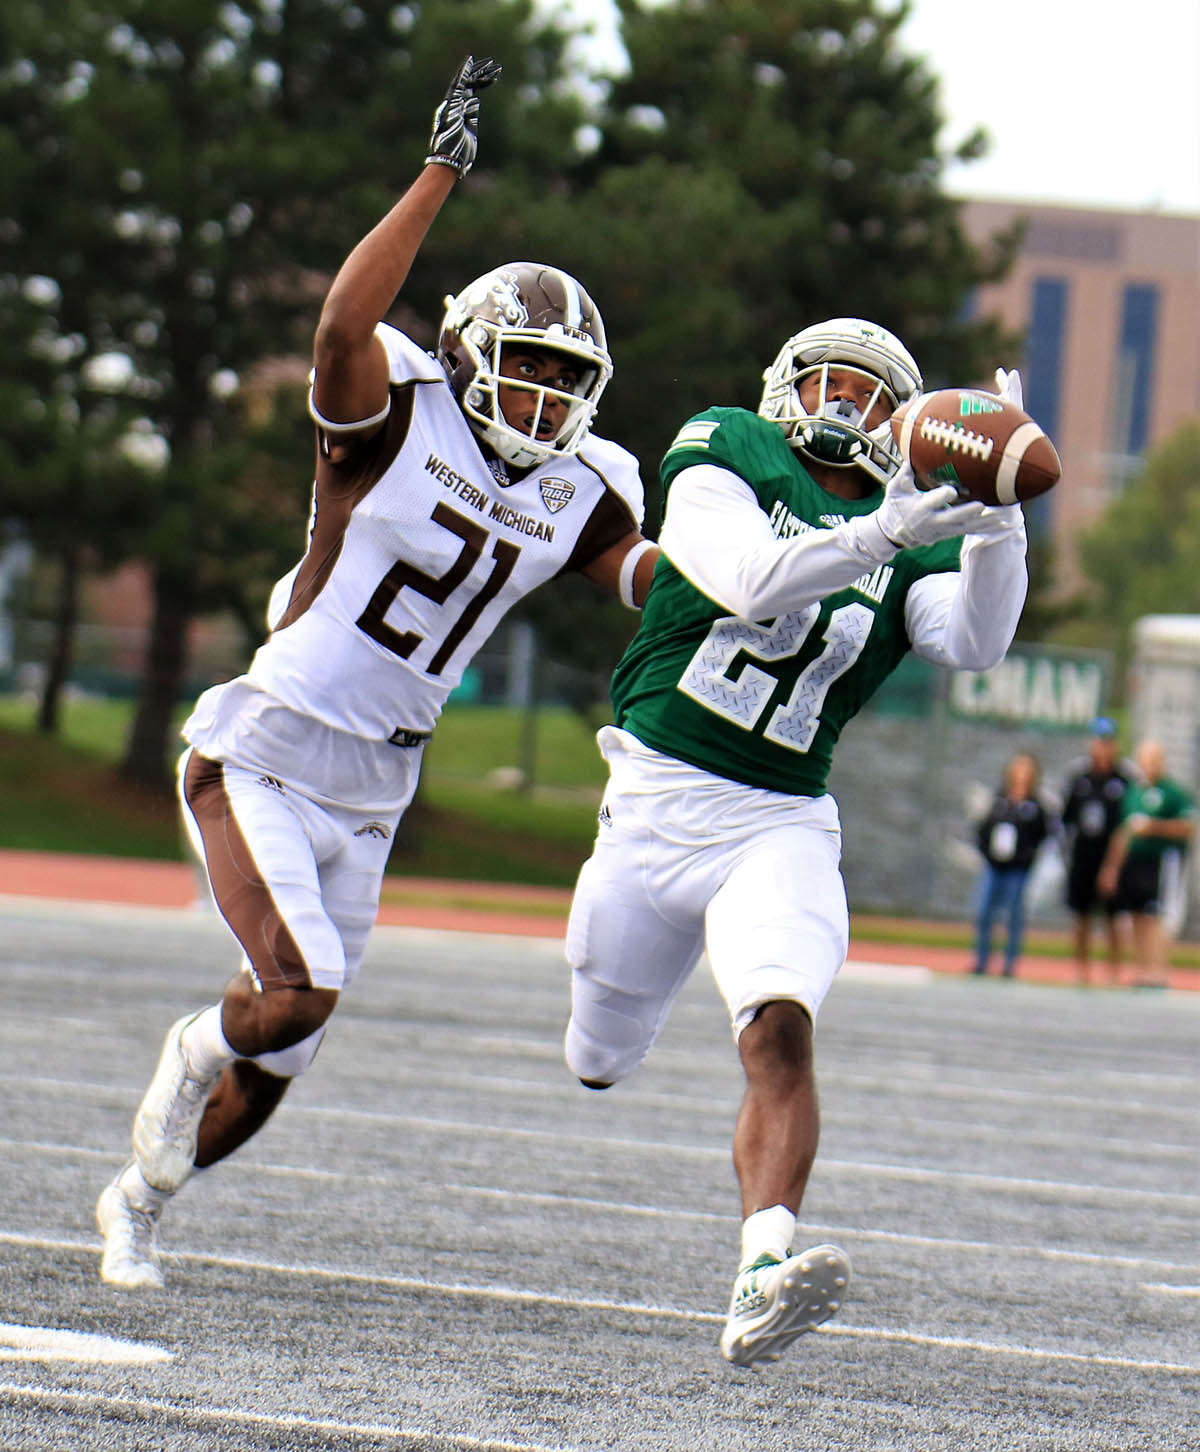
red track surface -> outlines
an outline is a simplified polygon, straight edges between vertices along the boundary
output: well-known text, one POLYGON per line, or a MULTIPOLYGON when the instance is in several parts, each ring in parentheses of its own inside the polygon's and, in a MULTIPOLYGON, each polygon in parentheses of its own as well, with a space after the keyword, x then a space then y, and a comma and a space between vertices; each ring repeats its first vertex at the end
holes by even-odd
MULTIPOLYGON (((0 850, 0 895, 84 902, 101 902, 185 909, 194 906, 204 887, 198 875, 188 864, 119 858, 0 850)), ((570 893, 562 890, 412 878, 388 877, 378 921, 385 924, 554 938, 563 936, 570 893), (406 899, 389 903, 389 896, 406 899)), ((855 960, 876 963, 924 966, 935 971, 962 974, 970 954, 960 948, 888 943, 854 938, 848 955, 855 960)), ((1073 966, 1064 959, 1027 954, 1018 966, 1018 976, 1027 981, 1068 984, 1074 981, 1073 966)), ((1170 975, 1170 987, 1200 989, 1200 971, 1176 967, 1170 975)))

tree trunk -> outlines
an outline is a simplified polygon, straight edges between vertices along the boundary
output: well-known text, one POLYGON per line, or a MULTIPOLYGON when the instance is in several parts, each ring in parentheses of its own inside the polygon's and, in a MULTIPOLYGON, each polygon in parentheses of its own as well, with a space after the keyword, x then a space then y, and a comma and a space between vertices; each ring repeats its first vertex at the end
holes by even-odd
POLYGON ((191 591, 187 584, 160 574, 155 581, 155 604, 139 698, 120 772, 125 780, 153 789, 168 790, 172 782, 167 756, 175 744, 172 730, 176 706, 181 696, 187 666, 187 631, 193 612, 191 591))
POLYGON ((55 735, 58 728, 62 695, 72 664, 75 631, 77 623, 80 592, 82 551, 76 544, 63 547, 60 557, 60 576, 52 646, 38 709, 37 730, 42 734, 55 735))

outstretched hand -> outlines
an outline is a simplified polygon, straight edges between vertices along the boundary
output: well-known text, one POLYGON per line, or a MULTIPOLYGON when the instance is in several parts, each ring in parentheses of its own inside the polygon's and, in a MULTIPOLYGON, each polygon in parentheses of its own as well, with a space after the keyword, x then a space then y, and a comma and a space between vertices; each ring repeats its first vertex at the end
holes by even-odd
POLYGON ((1008 529, 1007 513, 977 502, 957 503, 958 495, 954 485, 947 484, 926 490, 919 489, 910 464, 904 463, 886 484, 884 499, 875 515, 879 528, 892 543, 902 548, 915 548, 962 535, 998 533, 1008 529))
POLYGON ((479 105, 478 92, 495 82, 503 74, 501 65, 487 56, 477 60, 468 55, 455 75, 435 113, 426 164, 435 163, 451 167, 461 179, 467 175, 476 158, 479 105))

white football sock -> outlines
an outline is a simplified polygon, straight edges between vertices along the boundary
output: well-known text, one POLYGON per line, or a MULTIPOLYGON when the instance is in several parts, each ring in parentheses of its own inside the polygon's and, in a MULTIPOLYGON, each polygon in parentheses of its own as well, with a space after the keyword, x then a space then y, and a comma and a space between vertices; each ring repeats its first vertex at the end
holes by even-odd
POLYGON ((752 1214, 744 1220, 742 1228, 742 1246, 741 1269, 750 1266, 764 1254, 781 1261, 789 1255, 797 1217, 784 1205, 778 1204, 752 1214))
POLYGON ((190 1070, 201 1080, 213 1079, 238 1056, 228 1043, 223 1033, 221 1022, 221 1004, 202 1010, 183 1030, 180 1041, 190 1070))

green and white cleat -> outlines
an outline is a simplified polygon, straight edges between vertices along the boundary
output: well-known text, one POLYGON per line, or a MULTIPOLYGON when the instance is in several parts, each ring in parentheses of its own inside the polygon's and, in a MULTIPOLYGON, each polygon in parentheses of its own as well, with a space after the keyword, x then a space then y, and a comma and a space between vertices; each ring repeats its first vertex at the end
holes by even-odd
POLYGON ((775 1361, 791 1342, 828 1319, 840 1308, 850 1277, 850 1261, 843 1250, 825 1243, 779 1261, 766 1255, 740 1272, 736 1278, 727 1322, 719 1340, 722 1355, 735 1366, 748 1367, 759 1361, 775 1361))

